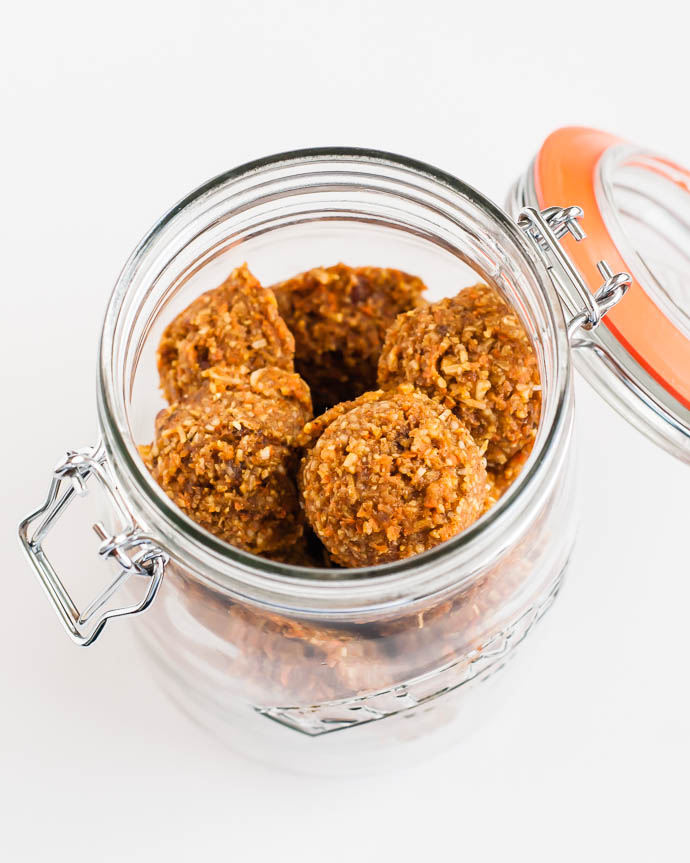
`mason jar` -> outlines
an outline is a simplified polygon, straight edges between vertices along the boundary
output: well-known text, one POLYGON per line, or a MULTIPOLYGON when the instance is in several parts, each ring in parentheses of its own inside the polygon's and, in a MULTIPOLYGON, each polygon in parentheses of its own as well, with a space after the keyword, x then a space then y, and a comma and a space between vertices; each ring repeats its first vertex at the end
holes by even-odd
POLYGON ((592 248, 597 264, 571 256, 583 237, 583 214, 577 200, 542 200, 538 159, 509 195, 510 215, 454 176, 412 159, 370 150, 329 148, 296 151, 251 162, 213 179, 182 200, 155 224, 129 258, 112 293, 102 329, 98 367, 98 411, 101 439, 95 446, 68 453, 55 469, 45 504, 21 522, 20 535, 26 554, 70 636, 80 645, 90 645, 112 618, 150 610, 134 627, 153 673, 179 706, 236 748, 281 765, 343 771, 381 763, 403 763, 411 753, 463 735, 484 715, 500 671, 557 597, 575 538, 572 362, 575 353, 610 401, 636 417, 639 426, 685 460, 690 460, 688 412, 649 371, 626 384, 611 336, 599 323, 638 277, 613 248, 592 248), (533 449, 517 480, 489 511, 460 535, 420 555, 390 564, 347 570, 308 568, 273 562, 242 551, 209 534, 175 506, 146 470, 136 447, 150 440, 155 416, 164 405, 157 387, 155 353, 164 326, 199 294, 218 285, 229 271, 245 262, 265 286, 316 265, 341 260, 394 267, 423 276, 433 302, 481 279, 496 288, 516 310, 533 344, 541 375, 542 413, 533 449), (116 562, 117 578, 82 611, 46 555, 42 542, 66 506, 96 483, 108 501, 97 523, 101 558, 116 562), (663 404, 651 403, 653 386, 663 389, 663 404), (633 396, 644 406, 634 411, 630 406, 633 396))

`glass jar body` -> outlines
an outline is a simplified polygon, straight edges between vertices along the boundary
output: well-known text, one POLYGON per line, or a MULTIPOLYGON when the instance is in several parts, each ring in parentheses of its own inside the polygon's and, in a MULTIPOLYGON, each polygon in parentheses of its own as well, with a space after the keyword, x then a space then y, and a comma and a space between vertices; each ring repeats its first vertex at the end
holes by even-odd
POLYGON ((434 596, 403 601, 394 609, 318 615, 281 612, 205 583, 178 562, 169 564, 158 598, 137 632, 162 686, 185 711, 237 749, 271 763, 308 770, 359 771, 365 766, 400 764, 469 733, 502 698, 500 671, 557 596, 575 537, 572 449, 549 496, 515 541, 474 573, 469 585, 461 568, 457 573, 459 585, 434 596))
POLYGON ((398 764, 401 740, 443 738, 430 732, 468 721, 491 679, 554 599, 574 541, 571 368, 563 314, 546 271, 512 222, 485 198, 448 175, 398 157, 361 151, 309 151, 263 160, 216 179, 179 204, 151 230, 123 270, 106 315, 101 344, 99 408, 104 443, 112 471, 139 524, 159 541, 171 559, 155 603, 137 630, 163 684, 181 706, 233 744, 273 762, 303 767, 315 757, 320 769, 351 769, 389 753, 398 764), (264 285, 340 258, 351 264, 393 266, 419 275, 429 284, 432 301, 481 278, 503 292, 519 313, 533 341, 540 365, 543 401, 542 418, 533 453, 515 484, 487 514, 462 535, 419 557, 367 570, 305 570, 255 558, 213 539, 176 510, 144 470, 135 446, 148 440, 160 402, 156 400, 155 351, 162 328, 190 299, 219 283, 231 268, 246 261, 264 285))

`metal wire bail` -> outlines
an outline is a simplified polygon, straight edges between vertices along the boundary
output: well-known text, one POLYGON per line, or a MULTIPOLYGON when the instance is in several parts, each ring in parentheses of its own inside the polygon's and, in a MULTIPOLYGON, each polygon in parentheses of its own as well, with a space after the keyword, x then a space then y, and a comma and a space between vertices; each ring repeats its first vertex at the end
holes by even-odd
POLYGON ((21 544, 42 586, 71 638, 81 646, 88 646, 96 639, 109 619, 138 613, 148 608, 158 591, 168 559, 167 555, 137 524, 108 469, 104 449, 100 443, 95 446, 69 452, 55 467, 45 503, 20 522, 18 531, 21 544), (115 580, 92 601, 83 612, 79 611, 44 551, 43 541, 56 522, 74 498, 88 493, 87 482, 93 475, 105 491, 121 527, 116 535, 109 535, 101 522, 96 523, 93 528, 102 541, 98 553, 103 559, 114 558, 122 569, 115 580), (149 583, 143 598, 137 603, 101 611, 104 605, 132 575, 144 577, 149 583), (39 522, 32 535, 29 528, 39 522))
MULTIPOLYGON (((584 216, 582 209, 576 206, 566 207, 550 207, 540 211, 531 207, 525 207, 520 210, 517 222, 530 239, 555 281, 561 285, 564 277, 575 291, 580 301, 580 307, 567 323, 568 334, 571 341, 579 329, 590 330, 595 329, 610 309, 621 300, 631 283, 631 276, 623 272, 614 274, 606 261, 600 260, 596 265, 605 282, 593 294, 560 243, 560 239, 568 233, 578 242, 585 239, 586 235, 578 221, 584 216)), ((568 293, 561 287, 561 296, 564 300, 568 293)))

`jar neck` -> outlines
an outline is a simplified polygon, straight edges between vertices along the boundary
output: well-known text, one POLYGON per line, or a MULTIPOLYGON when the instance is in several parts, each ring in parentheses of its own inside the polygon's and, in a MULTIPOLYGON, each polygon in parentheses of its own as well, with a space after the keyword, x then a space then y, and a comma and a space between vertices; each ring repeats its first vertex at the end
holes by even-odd
POLYGON ((282 154, 245 165, 210 181, 171 209, 150 231, 128 259, 112 294, 101 333, 98 406, 103 440, 114 473, 138 520, 169 554, 195 576, 219 589, 273 607, 335 613, 397 604, 415 597, 429 596, 472 578, 502 549, 510 547, 546 498, 567 450, 572 421, 569 351, 562 311, 548 274, 509 218, 490 201, 455 178, 427 165, 382 152, 332 149, 282 154), (489 512, 461 535, 417 557, 376 567, 336 571, 295 567, 254 557, 211 536, 181 513, 152 479, 138 455, 135 429, 140 421, 137 410, 152 399, 139 379, 158 327, 195 278, 237 248, 250 263, 286 241, 326 250, 334 231, 347 230, 350 241, 358 229, 377 233, 377 247, 388 248, 396 267, 402 255, 430 255, 449 293, 456 293, 466 275, 481 277, 501 290, 515 306, 536 348, 542 380, 542 417, 533 451, 517 481, 489 512))

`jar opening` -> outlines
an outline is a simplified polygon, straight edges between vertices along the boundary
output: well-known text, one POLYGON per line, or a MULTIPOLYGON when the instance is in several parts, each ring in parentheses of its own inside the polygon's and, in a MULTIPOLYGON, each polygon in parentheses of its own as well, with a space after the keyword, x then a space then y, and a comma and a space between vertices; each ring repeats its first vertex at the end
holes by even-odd
POLYGON ((569 433, 570 358, 561 307, 546 271, 509 218, 487 199, 452 176, 424 164, 383 152, 348 149, 317 149, 281 154, 247 164, 211 180, 172 208, 148 233, 126 263, 110 300, 101 336, 99 374, 99 414, 104 440, 115 473, 140 520, 173 557, 184 558, 200 574, 212 569, 214 580, 241 589, 263 587, 297 596, 324 589, 332 597, 354 589, 375 595, 382 583, 436 584, 470 571, 474 556, 495 542, 497 554, 510 531, 517 529, 522 508, 548 488, 552 468, 569 433), (502 292, 515 308, 536 348, 542 380, 542 417, 532 455, 513 486, 486 515, 460 535, 414 558, 367 568, 334 571, 280 564, 243 552, 210 535, 183 514, 148 474, 135 447, 150 440, 153 418, 164 402, 156 402, 155 351, 163 326, 194 297, 220 283, 229 270, 245 261, 264 285, 318 264, 328 265, 342 259, 348 263, 390 266, 420 275, 429 285, 429 299, 436 300, 482 278, 502 292))

